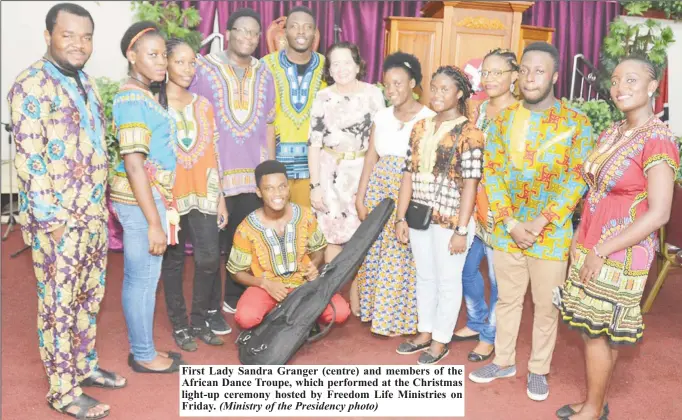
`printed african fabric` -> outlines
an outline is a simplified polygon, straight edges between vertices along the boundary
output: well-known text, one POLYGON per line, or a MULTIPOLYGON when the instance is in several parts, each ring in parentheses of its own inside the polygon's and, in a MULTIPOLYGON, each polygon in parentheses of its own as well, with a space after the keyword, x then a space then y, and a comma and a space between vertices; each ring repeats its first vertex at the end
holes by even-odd
POLYGON ((641 314, 640 304, 650 267, 655 257, 658 245, 657 232, 653 232, 637 244, 609 255, 596 279, 585 284, 580 283, 579 273, 589 252, 595 247, 619 235, 648 210, 647 187, 647 172, 653 167, 660 164, 669 165, 674 174, 680 165, 679 152, 674 135, 664 123, 656 119, 640 128, 622 133, 623 122, 618 123, 608 130, 601 136, 597 146, 583 166, 583 175, 589 188, 577 234, 577 258, 571 265, 562 300, 562 315, 564 322, 592 337, 606 336, 612 344, 635 344, 641 339, 644 327, 641 314))
POLYGON ((383 93, 375 86, 363 83, 361 92, 351 95, 342 95, 335 92, 335 88, 329 87, 320 91, 314 100, 311 112, 309 146, 321 149, 319 156, 318 169, 320 187, 328 212, 313 211, 328 242, 332 244, 342 245, 348 242, 360 224, 355 205, 357 191, 364 163, 364 156, 368 148, 374 114, 386 107, 383 93))
MULTIPOLYGON (((476 234, 488 247, 490 244, 490 238, 494 225, 493 213, 490 209, 489 201, 485 189, 485 179, 482 179, 478 186, 476 198, 476 234)), ((488 128, 490 125, 491 121, 486 114, 489 101, 485 100, 480 105, 478 111, 478 115, 476 119, 476 127, 484 133, 484 136, 487 136, 488 128)))
POLYGON ((573 232, 572 217, 574 209, 586 190, 586 185, 580 173, 583 163, 594 147, 592 128, 585 114, 557 100, 554 105, 541 112, 533 112, 527 109, 519 102, 500 112, 488 129, 485 151, 485 187, 495 223, 489 244, 495 249, 510 253, 520 252, 533 258, 563 261, 567 259, 573 232), (540 234, 535 243, 524 251, 519 248, 506 230, 503 221, 510 217, 522 222, 530 222, 541 214, 550 222, 540 234))
POLYGON ((395 117, 393 106, 378 111, 374 118, 374 144, 380 158, 372 170, 364 199, 365 205, 370 212, 388 197, 396 202, 396 207, 376 240, 370 248, 367 255, 360 268, 356 277, 360 300, 360 319, 364 322, 370 322, 370 332, 381 335, 414 334, 417 330, 416 271, 410 243, 404 244, 396 239, 395 226, 395 218, 397 211, 397 203, 411 131, 416 121, 436 115, 429 107, 424 107, 409 121, 404 123, 395 117))
POLYGON ((193 95, 193 100, 180 111, 169 107, 169 112, 175 121, 176 129, 176 150, 177 160, 174 185, 172 191, 173 196, 176 200, 178 213, 182 215, 188 214, 191 210, 197 210, 202 213, 213 215, 217 214, 218 200, 222 195, 220 187, 218 163, 218 157, 216 151, 216 136, 213 109, 210 103, 204 97, 193 95))
MULTIPOLYGON (((175 146, 176 142, 176 128, 174 120, 170 115, 154 98, 151 92, 127 84, 115 95, 112 110, 114 127, 121 157, 133 153, 142 153, 145 157, 145 169, 150 180, 152 187, 168 201, 172 201, 172 191, 176 166, 175 146)), ((114 176, 111 182, 110 196, 112 201, 124 204, 137 205, 135 198, 126 173, 123 160, 116 165, 114 176)))
POLYGON ((291 203, 293 215, 291 220, 287 223, 283 236, 278 235, 276 231, 263 225, 258 216, 258 211, 252 212, 238 227, 234 237, 232 249, 227 264, 227 270, 233 274, 243 271, 250 271, 253 276, 280 282, 290 288, 298 287, 305 282, 304 274, 311 261, 309 254, 325 248, 327 243, 312 212, 308 209, 291 203))
POLYGON ((197 57, 197 72, 189 90, 207 99, 213 106, 218 134, 218 149, 221 171, 220 177, 223 194, 227 196, 234 196, 244 193, 256 193, 256 186, 254 170, 257 165, 266 160, 276 158, 268 155, 267 140, 267 126, 274 123, 275 113, 275 94, 274 83, 270 70, 260 61, 253 57, 249 67, 245 69, 243 77, 239 76, 231 65, 224 63, 217 53, 197 57))
POLYGON ((309 179, 308 158, 308 143, 310 123, 310 113, 313 101, 319 91, 327 86, 323 79, 324 56, 314 51, 304 74, 299 78, 297 65, 288 60, 285 49, 265 56, 262 60, 268 67, 274 78, 276 94, 276 105, 275 130, 277 145, 276 149, 277 159, 285 165, 289 179, 309 179))
POLYGON ((83 393, 79 384, 98 368, 98 357, 95 348, 96 318, 104 292, 107 261, 107 230, 108 210, 104 199, 108 168, 105 138, 105 116, 93 80, 80 71, 71 77, 47 60, 39 60, 19 75, 11 89, 8 97, 16 145, 15 163, 19 180, 19 221, 26 244, 31 246, 33 265, 38 287, 38 340, 40 353, 49 381, 48 402, 59 410, 83 393), (59 241, 55 241, 53 232, 64 227, 64 232, 59 241), (80 79, 84 91, 79 90, 75 77, 80 79))
POLYGON ((104 199, 108 172, 103 108, 93 80, 82 72, 78 73, 87 95, 87 102, 82 96, 73 77, 67 77, 52 63, 43 59, 33 64, 19 75, 11 89, 8 97, 16 149, 15 165, 19 182, 19 220, 26 245, 32 244, 35 233, 39 231, 51 232, 69 223, 84 226, 92 225, 95 230, 101 222, 108 219, 108 210, 104 199))
POLYGON ((439 224, 444 228, 454 230, 458 224, 461 195, 465 179, 480 179, 482 175, 484 139, 483 133, 464 117, 442 122, 436 130, 435 117, 419 120, 414 126, 410 138, 408 155, 406 159, 405 171, 412 173, 412 200, 432 208, 432 223, 439 224), (456 130, 459 125, 462 133, 457 135, 456 130), (453 155, 453 147, 456 148, 453 155))

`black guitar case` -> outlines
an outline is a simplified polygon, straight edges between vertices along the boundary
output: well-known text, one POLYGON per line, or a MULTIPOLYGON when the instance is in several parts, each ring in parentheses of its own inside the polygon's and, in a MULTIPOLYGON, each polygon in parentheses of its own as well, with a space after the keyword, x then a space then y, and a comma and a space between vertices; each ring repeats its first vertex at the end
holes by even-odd
POLYGON ((240 363, 247 365, 284 365, 304 343, 318 340, 326 335, 332 326, 333 322, 326 326, 316 336, 308 337, 317 320, 330 302, 333 295, 339 292, 345 283, 354 278, 368 251, 379 235, 390 217, 395 205, 392 199, 384 199, 365 219, 339 255, 324 267, 316 280, 304 283, 293 291, 265 317, 261 324, 251 329, 242 331, 237 340, 240 363))

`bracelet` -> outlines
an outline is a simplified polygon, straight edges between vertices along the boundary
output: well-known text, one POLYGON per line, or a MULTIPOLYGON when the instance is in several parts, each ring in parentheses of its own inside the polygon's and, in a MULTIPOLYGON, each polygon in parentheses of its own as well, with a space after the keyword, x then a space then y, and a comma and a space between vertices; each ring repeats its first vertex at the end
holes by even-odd
POLYGON ((517 221, 519 220, 513 219, 505 223, 505 228, 507 232, 507 233, 511 233, 512 230, 521 222, 517 221))
POLYGON ((401 217, 403 218, 396 219, 395 224, 397 224, 403 222, 407 222, 407 219, 405 217, 401 217))
POLYGON ((605 260, 608 258, 605 256, 603 256, 598 250, 596 245, 593 249, 593 252, 594 250, 596 256, 603 260, 605 260))

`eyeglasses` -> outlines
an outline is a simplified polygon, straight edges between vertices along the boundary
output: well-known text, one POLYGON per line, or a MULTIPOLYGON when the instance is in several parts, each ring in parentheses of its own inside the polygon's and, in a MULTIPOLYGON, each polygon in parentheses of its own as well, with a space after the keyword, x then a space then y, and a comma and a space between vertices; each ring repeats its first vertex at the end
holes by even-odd
POLYGON ((501 76, 506 73, 515 71, 510 69, 511 70, 504 70, 506 71, 498 70, 494 70, 490 71, 484 70, 480 72, 481 78, 485 79, 489 76, 490 76, 495 79, 499 78, 501 76))
POLYGON ((245 28, 233 28, 232 30, 240 35, 252 38, 259 37, 261 33, 261 31, 250 30, 245 28))

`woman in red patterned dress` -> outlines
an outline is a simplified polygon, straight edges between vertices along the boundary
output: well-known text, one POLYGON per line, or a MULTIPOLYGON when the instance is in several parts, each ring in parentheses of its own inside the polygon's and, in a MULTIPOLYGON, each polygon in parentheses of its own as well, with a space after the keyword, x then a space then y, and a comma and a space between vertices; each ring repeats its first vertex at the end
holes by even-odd
POLYGON ((579 330, 584 337, 587 374, 587 399, 582 403, 564 406, 557 411, 558 418, 575 420, 608 418, 608 408, 604 403, 618 354, 618 345, 639 343, 644 327, 640 310, 640 303, 650 267, 656 253, 658 229, 667 223, 670 216, 675 174, 679 164, 679 152, 673 135, 667 126, 654 116, 651 100, 658 86, 656 69, 647 59, 631 57, 623 60, 616 68, 611 79, 611 98, 626 117, 602 134, 594 151, 584 164, 583 175, 589 187, 580 225, 571 245, 571 265, 568 278, 563 288, 561 308, 563 320, 572 328, 579 330))

